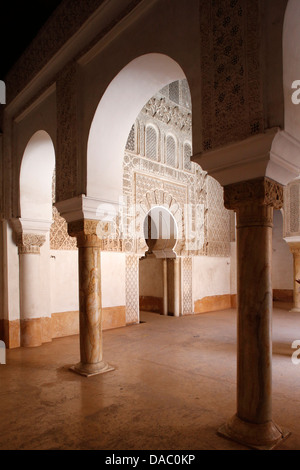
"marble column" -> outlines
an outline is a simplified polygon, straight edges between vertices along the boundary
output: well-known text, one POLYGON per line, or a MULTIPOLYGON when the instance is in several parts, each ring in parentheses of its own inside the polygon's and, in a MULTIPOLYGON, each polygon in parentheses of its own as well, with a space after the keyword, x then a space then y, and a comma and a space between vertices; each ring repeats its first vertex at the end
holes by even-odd
POLYGON ((174 316, 180 316, 180 257, 179 259, 178 257, 174 259, 174 316))
POLYGON ((78 249, 79 263, 79 291, 80 337, 80 362, 70 369, 84 376, 89 376, 103 373, 114 369, 103 361, 102 315, 101 292, 101 262, 100 257, 101 253, 102 241, 97 235, 97 229, 98 221, 90 220, 82 220, 67 224, 70 236, 76 236, 78 249))
POLYGON ((279 444, 286 435, 272 420, 272 342, 271 331, 272 297, 271 272, 273 208, 279 209, 283 202, 283 190, 282 186, 267 178, 260 178, 252 180, 225 186, 224 191, 224 197, 225 207, 235 211, 237 215, 237 286, 238 308, 237 343, 237 412, 232 419, 218 430, 220 434, 243 444, 256 448, 270 449, 279 444))
POLYGON ((40 346, 43 342, 43 325, 41 316, 40 305, 40 249, 47 239, 44 235, 28 234, 22 232, 18 234, 17 242, 19 257, 19 270, 20 292, 20 345, 23 347, 33 347, 40 346))
POLYGON ((168 284, 167 265, 167 258, 164 258, 163 261, 163 315, 168 315, 168 284))
POLYGON ((293 307, 291 311, 293 312, 300 313, 300 282, 296 282, 300 280, 300 238, 299 241, 289 241, 287 237, 285 240, 286 240, 289 246, 291 252, 293 256, 293 283, 294 281, 293 290, 293 307))

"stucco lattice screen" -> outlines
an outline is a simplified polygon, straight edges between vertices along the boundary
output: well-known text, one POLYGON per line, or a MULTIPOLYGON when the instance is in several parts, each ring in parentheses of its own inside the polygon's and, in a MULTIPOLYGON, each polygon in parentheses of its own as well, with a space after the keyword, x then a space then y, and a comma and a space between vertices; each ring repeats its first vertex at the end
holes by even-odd
POLYGON ((177 81, 175 82, 170 83, 169 88, 169 99, 177 104, 179 104, 179 82, 177 81))
MULTIPOLYGON (((64 218, 61 217, 58 211, 53 204, 52 213, 53 222, 50 229, 50 250, 77 250, 76 237, 70 237, 67 230, 67 223, 64 218)), ((55 183, 56 179, 54 170, 52 181, 52 205, 55 201, 55 183)))
POLYGON ((283 232, 284 237, 298 236, 300 233, 300 179, 291 182, 286 186, 284 188, 284 201, 283 214, 284 212, 283 223, 284 227, 283 232))
POLYGON ((186 107, 187 109, 191 110, 192 106, 191 101, 191 96, 187 80, 182 80, 181 83, 181 102, 182 106, 186 107))
POLYGON ((137 323, 139 320, 139 259, 137 255, 131 254, 126 254, 126 287, 125 285, 126 292, 126 324, 137 323))
POLYGON ((166 146, 166 164, 172 167, 176 167, 176 145, 174 137, 169 135, 168 137, 167 135, 166 146))
POLYGON ((217 181, 211 177, 208 177, 207 209, 207 254, 210 256, 230 256, 230 212, 224 208, 223 197, 223 189, 217 181))
POLYGON ((229 2, 217 1, 205 2, 205 7, 200 17, 202 61, 203 79, 201 84, 203 100, 203 151, 213 149, 231 142, 242 140, 249 136, 263 132, 264 128, 264 118, 262 98, 263 69, 258 58, 254 51, 260 51, 260 35, 256 33, 262 28, 258 13, 261 2, 257 0, 246 2, 242 0, 233 0, 229 2))
POLYGON ((133 152, 135 151, 135 128, 134 124, 131 128, 127 141, 126 146, 126 150, 133 152))
POLYGON ((299 232, 299 218, 300 214, 299 212, 300 192, 300 188, 299 184, 295 185, 291 185, 290 190, 290 231, 291 233, 295 233, 299 232))
POLYGON ((146 140, 145 138, 146 146, 145 156, 152 160, 158 160, 158 142, 157 133, 154 127, 150 125, 146 127, 146 140))
POLYGON ((192 171, 192 163, 190 159, 192 154, 191 144, 185 144, 184 147, 184 169, 188 171, 192 171))
POLYGON ((182 257, 181 260, 181 265, 182 287, 182 314, 191 314, 193 311, 193 307, 192 284, 192 257, 182 257))

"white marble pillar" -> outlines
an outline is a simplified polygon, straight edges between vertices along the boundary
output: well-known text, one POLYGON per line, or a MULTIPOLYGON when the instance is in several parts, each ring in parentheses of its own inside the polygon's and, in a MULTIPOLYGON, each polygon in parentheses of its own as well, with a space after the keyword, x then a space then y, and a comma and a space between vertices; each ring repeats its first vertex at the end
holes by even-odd
POLYGON ((219 430, 219 433, 234 440, 252 447, 268 449, 272 448, 280 443, 286 435, 272 420, 272 342, 271 331, 272 297, 271 272, 273 208, 279 209, 283 203, 282 186, 266 178, 257 179, 229 185, 224 188, 225 207, 237 211, 237 286, 238 308, 237 353, 237 414, 219 430))
POLYGON ((103 361, 102 315, 101 292, 101 269, 100 256, 102 244, 96 233, 98 221, 90 220, 81 220, 79 221, 67 224, 70 235, 77 237, 77 241, 79 261, 79 291, 80 337, 80 362, 71 368, 74 371, 85 376, 97 375, 114 369, 103 361))

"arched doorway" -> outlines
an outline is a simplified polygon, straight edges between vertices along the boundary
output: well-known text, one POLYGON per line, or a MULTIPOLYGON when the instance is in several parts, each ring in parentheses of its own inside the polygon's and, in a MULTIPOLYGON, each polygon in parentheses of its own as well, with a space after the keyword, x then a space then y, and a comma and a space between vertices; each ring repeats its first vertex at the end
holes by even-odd
POLYGON ((136 58, 123 68, 108 86, 98 105, 91 125, 88 139, 87 154, 87 196, 110 202, 118 202, 122 195, 123 163, 124 150, 132 125, 140 111, 150 98, 167 84, 185 78, 185 74, 177 62, 164 54, 150 53, 136 58))
POLYGON ((180 282, 179 269, 179 261, 174 250, 175 246, 177 242, 178 232, 176 221, 170 211, 162 206, 154 206, 146 215, 143 228, 145 240, 148 247, 144 257, 140 258, 139 269, 139 289, 140 311, 149 311, 166 315, 170 314, 178 317, 180 312, 179 303, 180 282))
POLYGON ((19 257, 20 303, 20 340, 21 346, 37 346, 52 340, 51 327, 50 292, 49 288, 50 280, 50 255, 49 234, 52 221, 52 182, 55 165, 55 152, 52 140, 47 132, 40 130, 35 133, 28 142, 23 155, 20 172, 20 211, 21 217, 14 221, 16 232, 19 257))

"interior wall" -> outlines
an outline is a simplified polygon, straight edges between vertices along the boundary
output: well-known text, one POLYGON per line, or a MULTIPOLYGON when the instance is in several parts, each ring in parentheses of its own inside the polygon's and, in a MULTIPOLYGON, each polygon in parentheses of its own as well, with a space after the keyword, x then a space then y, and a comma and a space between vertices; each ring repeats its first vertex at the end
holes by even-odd
MULTIPOLYGON (((286 242, 283 240, 283 219, 281 211, 275 209, 273 221, 272 253, 272 282, 273 290, 293 290, 293 257, 286 242)), ((292 291, 290 295, 292 301, 292 291)))
POLYGON ((111 252, 103 252, 101 254, 101 270, 102 274, 101 278, 102 294, 102 304, 103 308, 125 306, 126 302, 125 287, 125 268, 126 264, 125 259, 125 253, 111 252))
POLYGON ((193 258, 193 271, 192 275, 193 281, 193 288, 194 310, 195 313, 201 313, 229 308, 232 306, 231 297, 231 261, 230 257, 215 257, 197 256, 193 258))
POLYGON ((197 256, 193 258, 193 295, 194 299, 200 299, 207 296, 222 295, 231 293, 230 286, 230 257, 213 257, 197 256))
POLYGON ((13 231, 11 227, 5 222, 6 227, 5 228, 7 256, 6 277, 7 287, 7 305, 6 320, 12 321, 19 320, 20 316, 20 310, 19 287, 19 260, 18 249, 15 242, 13 238, 13 231))
POLYGON ((160 313, 162 313, 163 305, 163 260, 161 259, 148 257, 140 260, 139 265, 139 288, 140 306, 140 310, 150 311, 160 313))
POLYGON ((40 274, 40 288, 41 310, 41 317, 51 317, 51 292, 48 285, 51 285, 50 258, 50 247, 49 232, 46 237, 46 241, 40 250, 40 261, 41 265, 40 274))
POLYGON ((231 248, 230 267, 230 291, 231 295, 236 295, 237 293, 237 265, 236 246, 236 242, 234 241, 232 242, 231 243, 231 248))
MULTIPOLYGON (((77 250, 51 250, 50 254, 51 258, 51 313, 74 311, 79 311, 78 286, 78 254, 77 250)), ((101 268, 102 274, 101 278, 102 296, 102 308, 120 306, 125 306, 125 254, 113 252, 101 252, 101 268)))
POLYGON ((78 253, 74 250, 50 250, 50 269, 51 313, 74 311, 79 311, 78 288, 78 253))
MULTIPOLYGON (((78 254, 77 250, 50 250, 51 306, 53 337, 60 337, 79 333, 79 313, 78 276, 78 254)), ((125 253, 111 252, 103 252, 101 254, 101 282, 103 329, 113 328, 125 326, 126 322, 125 257, 125 253)))
POLYGON ((0 257, 1 263, 0 286, 0 339, 3 340, 8 348, 18 347, 20 344, 20 336, 19 319, 20 315, 19 294, 19 263, 18 250, 13 239, 13 232, 6 220, 0 221, 0 228, 1 232, 0 237, 0 257))
POLYGON ((140 296, 146 296, 163 297, 163 270, 162 259, 152 258, 147 258, 140 260, 139 271, 139 288, 140 296))

